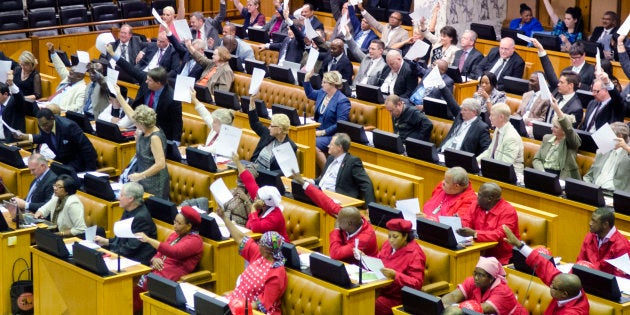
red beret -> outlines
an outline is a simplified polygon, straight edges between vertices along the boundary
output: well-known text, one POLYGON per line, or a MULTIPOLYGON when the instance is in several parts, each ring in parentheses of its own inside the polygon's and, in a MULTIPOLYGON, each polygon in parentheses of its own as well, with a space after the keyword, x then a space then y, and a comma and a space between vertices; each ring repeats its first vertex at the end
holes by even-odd
POLYGON ((181 214, 194 226, 199 225, 201 222, 201 218, 199 213, 192 207, 188 206, 185 206, 181 208, 181 214))
POLYGON ((411 222, 408 221, 403 219, 397 218, 395 219, 391 219, 391 220, 387 222, 386 226, 388 230, 396 231, 404 233, 408 233, 411 232, 412 226, 411 222))

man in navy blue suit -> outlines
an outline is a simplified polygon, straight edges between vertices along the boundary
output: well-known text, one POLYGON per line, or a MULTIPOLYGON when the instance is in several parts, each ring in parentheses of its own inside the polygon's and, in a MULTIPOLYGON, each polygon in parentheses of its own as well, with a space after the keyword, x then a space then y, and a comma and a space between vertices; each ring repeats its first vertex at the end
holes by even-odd
POLYGON ((330 46, 330 53, 325 55, 319 72, 322 77, 325 72, 337 70, 335 71, 339 71, 343 79, 347 81, 348 85, 352 84, 353 67, 352 64, 344 52, 344 42, 340 39, 334 39, 330 46))
POLYGON ((270 49, 279 51, 278 65, 285 60, 291 62, 300 63, 305 49, 304 40, 304 36, 301 29, 288 16, 288 12, 283 12, 285 18, 285 22, 289 25, 288 36, 284 38, 282 42, 278 43, 269 43, 259 46, 259 50, 270 49))

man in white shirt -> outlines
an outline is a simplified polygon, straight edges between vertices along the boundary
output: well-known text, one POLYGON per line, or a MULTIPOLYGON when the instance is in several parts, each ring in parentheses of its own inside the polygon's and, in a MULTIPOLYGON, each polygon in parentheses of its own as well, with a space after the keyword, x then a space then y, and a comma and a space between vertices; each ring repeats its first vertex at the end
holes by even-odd
POLYGON ((609 125, 617 137, 617 143, 615 149, 605 153, 597 153, 595 159, 588 172, 584 175, 583 180, 586 182, 601 186, 605 193, 611 194, 615 190, 619 190, 630 191, 630 182, 627 177, 630 176, 630 157, 628 154, 630 147, 627 143, 630 132, 628 126, 622 122, 615 122, 609 125))
POLYGON ((496 128, 491 142, 488 148, 477 157, 478 162, 483 158, 489 158, 513 164, 516 174, 522 176, 524 167, 524 161, 523 154, 524 148, 521 136, 518 133, 509 121, 511 113, 509 106, 504 103, 497 103, 492 108, 490 116, 491 125, 496 128))
POLYGON ((361 64, 355 76, 351 89, 354 91, 357 83, 372 85, 376 85, 378 81, 378 78, 386 65, 386 61, 381 57, 384 50, 384 43, 378 39, 372 40, 368 49, 368 54, 364 54, 361 50, 360 47, 351 36, 347 36, 346 41, 349 53, 349 55, 351 50, 355 55, 360 57, 361 64))

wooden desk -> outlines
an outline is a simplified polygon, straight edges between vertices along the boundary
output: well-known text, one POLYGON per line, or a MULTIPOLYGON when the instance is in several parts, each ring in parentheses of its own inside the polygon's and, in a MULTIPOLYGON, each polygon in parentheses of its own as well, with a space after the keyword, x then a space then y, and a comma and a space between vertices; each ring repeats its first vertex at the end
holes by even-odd
MULTIPOLYGON (((0 233, 0 258, 0 284, 0 302, 0 313, 5 314, 11 314, 10 287, 13 282, 12 273, 13 264, 18 258, 24 258, 31 265, 30 258, 31 234, 37 228, 33 227, 31 228, 26 228, 0 233)), ((16 267, 16 281, 19 274, 26 266, 22 263, 18 263, 16 267)), ((27 280, 28 274, 24 273, 22 280, 27 280)))
MULTIPOLYGON (((134 277, 150 272, 150 268, 143 265, 138 265, 130 267, 118 274, 106 277, 102 277, 69 262, 58 258, 41 251, 34 247, 31 247, 33 262, 34 306, 36 314, 91 314, 95 315, 116 314, 132 314, 134 277)), ((73 242, 71 238, 66 242, 73 242)))

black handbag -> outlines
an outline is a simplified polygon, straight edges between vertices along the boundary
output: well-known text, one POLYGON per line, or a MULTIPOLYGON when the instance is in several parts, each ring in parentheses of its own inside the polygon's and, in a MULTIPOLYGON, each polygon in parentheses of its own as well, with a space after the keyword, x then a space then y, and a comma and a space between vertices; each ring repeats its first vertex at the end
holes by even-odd
POLYGON ((19 258, 14 263, 12 269, 12 276, 13 282, 10 289, 10 293, 12 314, 17 315, 28 315, 33 314, 34 310, 33 284, 31 276, 31 269, 27 261, 23 258, 19 258), (20 261, 24 263, 25 267, 22 271, 20 271, 16 280, 15 276, 16 270, 16 266, 20 261), (21 280, 24 273, 26 273, 28 280, 21 280))

